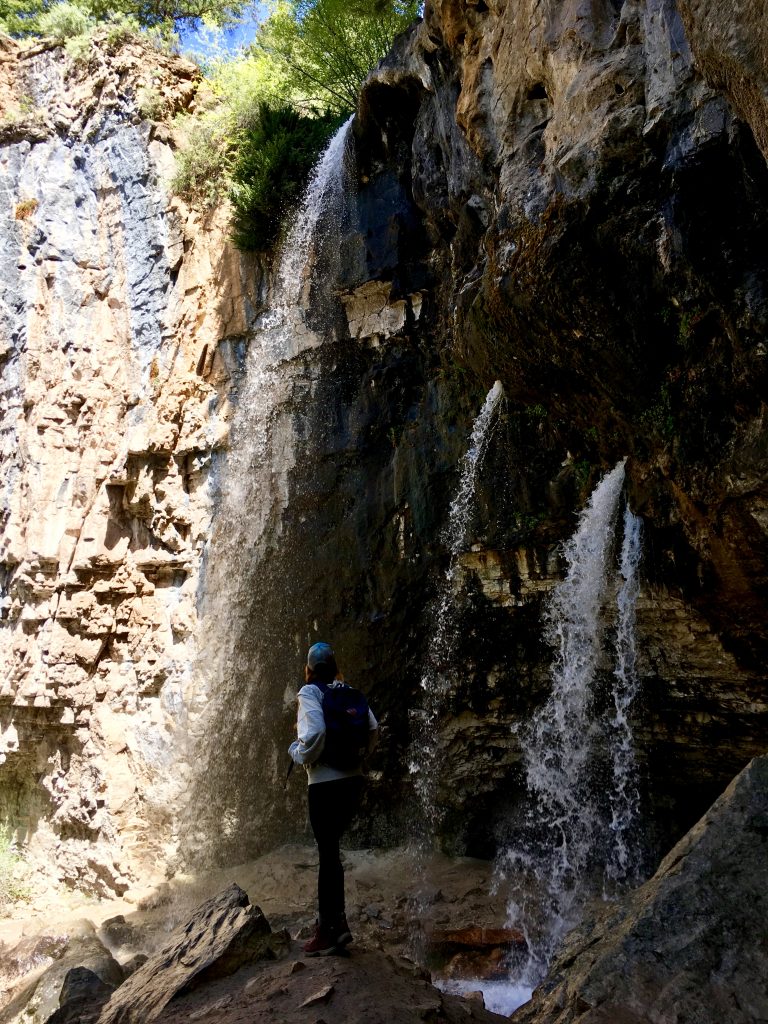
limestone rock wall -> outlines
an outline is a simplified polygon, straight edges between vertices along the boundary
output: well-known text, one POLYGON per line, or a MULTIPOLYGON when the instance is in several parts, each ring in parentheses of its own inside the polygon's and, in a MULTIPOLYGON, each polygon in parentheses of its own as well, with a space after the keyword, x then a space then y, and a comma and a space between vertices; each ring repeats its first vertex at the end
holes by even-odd
POLYGON ((195 651, 197 581, 213 508, 212 474, 229 426, 231 376, 237 369, 252 303, 251 281, 227 240, 226 214, 196 215, 168 195, 174 145, 167 126, 147 122, 139 109, 149 93, 167 113, 193 106, 199 78, 193 66, 128 43, 113 52, 103 39, 86 67, 73 64, 60 48, 21 47, 6 40, 0 50, 3 96, 0 161, 0 347, 2 351, 0 485, 2 492, 0 679, 0 813, 53 876, 86 889, 122 891, 137 868, 150 873, 171 839, 170 820, 179 779, 174 739, 183 717, 195 651))
POLYGON ((740 768, 763 748, 768 708, 762 669, 766 654, 765 336, 768 317, 763 231, 768 219, 768 173, 755 137, 728 95, 697 66, 681 11, 673 1, 460 3, 434 2, 365 84, 353 130, 357 177, 346 236, 341 242, 337 335, 304 359, 280 413, 300 451, 281 478, 282 518, 259 560, 239 559, 242 598, 232 610, 225 747, 210 732, 192 804, 210 816, 210 841, 223 859, 238 860, 301 828, 302 782, 280 786, 304 648, 315 639, 333 637, 344 671, 368 690, 385 726, 361 840, 390 842, 413 830, 412 713, 424 701, 420 682, 433 645, 435 596, 444 578, 446 551, 440 537, 472 424, 493 381, 501 378, 507 398, 480 477, 452 622, 462 657, 439 721, 437 798, 447 810, 442 843, 453 850, 491 856, 505 836, 522 784, 517 738, 511 728, 546 698, 551 653, 541 637, 545 597, 563 573, 559 550, 601 474, 626 456, 629 504, 644 520, 646 550, 638 631, 643 696, 635 720, 651 860, 687 829, 740 768))
MULTIPOLYGON (((436 0, 364 85, 354 128, 356 184, 338 257, 339 281, 323 312, 334 326, 322 346, 297 346, 270 413, 273 463, 261 462, 251 491, 277 489, 252 514, 259 544, 221 543, 227 557, 201 575, 218 500, 219 473, 241 361, 266 284, 228 248, 225 211, 204 217, 167 198, 174 143, 172 128, 141 113, 193 108, 198 84, 191 66, 128 46, 94 49, 88 68, 74 68, 59 49, 0 48, 2 175, 0 313, 2 367, 3 596, 0 807, 67 881, 95 888, 124 888, 129 872, 162 865, 175 849, 173 817, 182 800, 218 860, 240 860, 303 829, 303 790, 281 787, 304 648, 315 639, 332 637, 348 675, 367 689, 384 725, 363 840, 397 842, 409 828, 411 713, 417 704, 446 554, 441 534, 471 425, 492 382, 501 378, 507 397, 480 477, 455 606, 462 661, 438 728, 439 797, 446 806, 444 845, 489 856, 501 840, 522 783, 514 724, 546 697, 550 654, 541 637, 542 604, 563 570, 558 551, 601 473, 627 457, 627 498, 646 526, 639 628, 643 696, 636 723, 647 816, 661 848, 684 831, 739 768, 763 748, 768 709, 765 687, 768 484, 765 469, 768 180, 756 108, 706 62, 719 5, 673 1, 436 0), (215 630, 226 631, 224 669, 205 692, 220 698, 220 718, 200 719, 196 652, 216 653, 215 630), (234 573, 237 599, 201 622, 198 609, 217 603, 209 583, 234 573), (188 751, 176 745, 191 716, 205 744, 188 751)), ((737 48, 747 76, 759 80, 760 42, 737 48)))

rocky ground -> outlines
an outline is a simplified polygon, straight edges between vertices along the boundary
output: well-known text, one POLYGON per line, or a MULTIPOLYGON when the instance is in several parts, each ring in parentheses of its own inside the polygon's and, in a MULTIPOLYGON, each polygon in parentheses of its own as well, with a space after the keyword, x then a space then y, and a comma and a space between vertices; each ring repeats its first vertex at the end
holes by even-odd
MULTIPOLYGON (((175 1024, 197 1020, 220 1024, 270 1021, 295 1022, 352 1021, 367 1024, 503 1020, 486 1009, 480 992, 455 997, 440 990, 452 979, 475 979, 478 988, 490 979, 505 979, 504 962, 523 944, 520 934, 504 926, 506 893, 493 890, 490 864, 480 861, 439 857, 420 863, 407 851, 359 851, 347 856, 348 915, 356 940, 346 955, 315 959, 302 955, 301 940, 312 928, 315 869, 313 850, 292 846, 235 869, 175 879, 154 890, 86 908, 39 907, 3 927, 0 974, 3 996, 0 1024, 175 1024)), ((750 1024, 768 1020, 768 905, 768 756, 751 761, 701 820, 664 859, 654 877, 616 904, 604 906, 571 935, 543 983, 513 1017, 525 1024, 750 1024)))
MULTIPOLYGON (((274 933, 292 937, 277 960, 242 970, 230 981, 222 981, 186 997, 166 1018, 172 1021, 199 1011, 201 1019, 221 1020, 260 1019, 293 1020, 290 1008, 324 986, 333 986, 335 1003, 346 1006, 361 996, 375 1004, 376 994, 387 1008, 387 1020, 426 1020, 415 1013, 442 1005, 443 996, 428 984, 428 977, 414 961, 428 962, 438 976, 501 975, 499 966, 505 952, 519 936, 504 926, 506 897, 503 887, 492 894, 492 864, 480 860, 434 856, 422 871, 411 853, 399 848, 385 853, 362 850, 345 853, 349 920, 356 938, 351 960, 300 961, 299 948, 313 925, 317 861, 314 848, 294 846, 280 849, 247 864, 191 876, 180 875, 158 887, 127 892, 122 899, 87 902, 48 894, 1 924, 0 1022, 16 1021, 28 989, 47 974, 55 976, 40 997, 31 999, 32 1015, 22 1019, 41 1024, 56 1007, 63 976, 76 960, 114 980, 116 967, 133 970, 142 957, 156 955, 204 902, 236 882, 264 913, 274 933), (267 1000, 256 1018, 253 1001, 267 1000), (362 969, 366 984, 357 980, 362 969)), ((356 1012, 347 1019, 379 1020, 377 1016, 358 1017, 356 1012)))

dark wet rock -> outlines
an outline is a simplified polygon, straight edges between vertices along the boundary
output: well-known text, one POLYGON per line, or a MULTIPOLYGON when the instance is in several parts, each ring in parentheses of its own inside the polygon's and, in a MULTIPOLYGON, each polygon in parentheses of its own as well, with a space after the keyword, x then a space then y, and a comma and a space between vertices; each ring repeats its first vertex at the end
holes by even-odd
POLYGON ((262 959, 273 959, 286 948, 287 939, 284 935, 272 933, 268 922, 258 907, 250 904, 247 894, 234 883, 201 905, 188 921, 174 933, 169 943, 159 952, 150 957, 125 983, 109 1002, 100 1019, 100 1024, 147 1024, 156 1018, 173 998, 198 986, 232 974, 244 965, 262 959))
POLYGON ((92 971, 85 967, 77 967, 69 970, 65 976, 59 998, 60 1007, 48 1019, 46 1024, 96 1024, 104 1006, 115 990, 115 986, 106 984, 92 971))
POLYGON ((768 756, 754 759, 701 820, 665 858, 655 876, 619 906, 605 911, 601 918, 575 932, 531 1001, 513 1017, 520 1024, 672 1024, 689 1020, 701 1024, 751 1024, 768 1018, 768 852, 768 756))
POLYGON ((123 971, 126 978, 133 974, 149 960, 148 954, 138 953, 122 964, 123 971))
POLYGON ((67 975, 74 969, 84 968, 97 979, 99 983, 113 990, 123 982, 124 974, 119 964, 98 938, 91 922, 83 921, 69 931, 66 950, 49 966, 25 985, 0 1013, 0 1023, 12 1024, 22 1020, 26 1024, 44 1024, 60 1007, 60 995, 67 975))

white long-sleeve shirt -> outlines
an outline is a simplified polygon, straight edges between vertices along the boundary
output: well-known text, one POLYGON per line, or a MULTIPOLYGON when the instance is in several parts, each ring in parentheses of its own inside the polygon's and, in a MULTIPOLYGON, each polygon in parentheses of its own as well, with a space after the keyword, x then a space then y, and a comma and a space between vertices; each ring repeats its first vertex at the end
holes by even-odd
MULTIPOLYGON (((297 739, 289 746, 289 753, 295 763, 306 766, 309 784, 334 780, 363 774, 362 766, 350 771, 342 771, 319 762, 325 745, 325 721, 322 707, 323 691, 316 684, 307 684, 299 690, 298 698, 297 739)), ((378 722, 369 707, 369 734, 368 753, 374 749, 378 738, 378 722)), ((329 685, 345 685, 332 683, 329 685)))

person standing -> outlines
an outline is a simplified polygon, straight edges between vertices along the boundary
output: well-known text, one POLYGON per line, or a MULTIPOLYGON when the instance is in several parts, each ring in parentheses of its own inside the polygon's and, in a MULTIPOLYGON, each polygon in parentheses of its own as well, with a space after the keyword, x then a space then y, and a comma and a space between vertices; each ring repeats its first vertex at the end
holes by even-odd
MULTIPOLYGON (((345 912, 344 874, 340 853, 340 841, 359 806, 364 786, 363 759, 355 755, 343 757, 332 751, 334 740, 328 738, 326 714, 329 705, 326 694, 333 689, 332 701, 351 699, 357 692, 348 687, 340 675, 333 650, 328 643, 315 643, 308 651, 304 673, 305 683, 298 695, 297 739, 288 747, 293 763, 306 767, 308 779, 308 801, 309 817, 319 854, 318 887, 318 917, 314 934, 303 947, 303 952, 311 957, 336 952, 353 941, 345 912), (346 695, 338 693, 343 688, 350 692, 346 695)), ((363 729, 366 755, 374 749, 378 735, 378 722, 362 697, 363 709, 367 708, 367 732, 363 729)))

